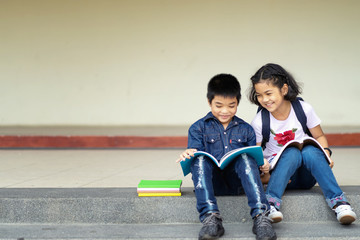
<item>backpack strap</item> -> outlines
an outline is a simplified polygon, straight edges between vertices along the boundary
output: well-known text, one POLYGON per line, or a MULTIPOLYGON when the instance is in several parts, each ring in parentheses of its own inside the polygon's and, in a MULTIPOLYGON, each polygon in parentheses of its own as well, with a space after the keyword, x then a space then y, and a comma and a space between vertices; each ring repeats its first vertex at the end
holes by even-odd
POLYGON ((305 133, 311 137, 312 137, 312 135, 309 130, 306 124, 307 124, 307 118, 303 109, 301 105, 300 101, 305 101, 301 98, 299 96, 296 100, 291 102, 291 103, 293 107, 297 118, 299 122, 300 122, 305 133))
MULTIPOLYGON (((257 112, 261 111, 262 123, 262 133, 263 139, 261 145, 263 149, 264 149, 267 142, 269 141, 270 137, 270 113, 265 108, 259 107, 257 112)), ((299 122, 300 122, 305 133, 312 137, 312 135, 309 130, 306 124, 307 122, 307 118, 303 109, 301 105, 300 101, 303 101, 303 99, 299 97, 295 99, 297 100, 292 101, 291 103, 294 109, 297 118, 299 122)))
POLYGON ((268 141, 269 141, 270 135, 270 115, 269 111, 264 108, 261 110, 262 126, 262 135, 263 137, 261 145, 262 148, 265 149, 265 146, 268 141))

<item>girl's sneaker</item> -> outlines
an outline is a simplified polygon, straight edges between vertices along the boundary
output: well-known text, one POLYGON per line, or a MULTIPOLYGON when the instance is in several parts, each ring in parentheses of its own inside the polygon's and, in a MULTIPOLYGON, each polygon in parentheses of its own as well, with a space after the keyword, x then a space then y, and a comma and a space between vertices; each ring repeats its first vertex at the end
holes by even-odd
POLYGON ((356 215, 352 210, 351 206, 347 203, 343 203, 332 210, 334 210, 337 217, 337 220, 342 224, 346 225, 350 224, 356 220, 356 215))
POLYGON ((268 216, 271 220, 272 218, 273 223, 277 223, 282 221, 283 219, 283 214, 279 211, 271 204, 270 205, 270 211, 268 216))

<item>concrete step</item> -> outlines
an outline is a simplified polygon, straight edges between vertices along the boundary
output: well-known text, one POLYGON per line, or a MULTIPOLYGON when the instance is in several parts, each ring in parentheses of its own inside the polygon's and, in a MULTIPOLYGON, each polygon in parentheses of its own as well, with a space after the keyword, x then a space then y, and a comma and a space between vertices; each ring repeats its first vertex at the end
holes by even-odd
MULTIPOLYGON (((183 195, 179 197, 138 197, 135 188, 88 188, 34 189, 30 188, 24 189, 12 189, 2 188, 0 192, 0 223, 13 224, 32 224, 36 223, 43 224, 160 224, 187 223, 199 223, 198 214, 196 210, 196 200, 191 187, 182 189, 183 195)), ((288 191, 283 198, 283 205, 281 210, 284 215, 284 222, 296 222, 300 223, 317 222, 336 222, 334 212, 328 208, 319 186, 310 190, 294 191, 288 191)), ((249 214, 250 210, 245 196, 228 196, 217 198, 219 207, 225 223, 253 223, 249 214)), ((360 186, 345 186, 341 188, 346 194, 356 212, 360 207, 360 186)))
MULTIPOLYGON (((88 239, 100 240, 111 239, 197 239, 198 233, 201 227, 195 207, 196 202, 194 194, 191 188, 182 188, 183 196, 179 197, 152 197, 142 198, 138 197, 135 188, 96 188, 86 189, 82 188, 40 189, 10 189, 2 188, 0 192, 0 239, 58 239, 88 239)), ((334 213, 328 208, 319 187, 315 187, 310 191, 290 191, 285 194, 283 207, 284 221, 273 225, 280 239, 296 240, 301 239, 359 239, 360 233, 359 220, 349 226, 340 225, 336 220, 334 213)), ((237 197, 218 197, 218 202, 224 221, 226 232, 223 239, 253 239, 256 237, 251 233, 252 221, 249 215, 250 210, 245 196, 237 197)), ((356 186, 341 187, 346 193, 356 212, 360 207, 360 187, 356 186)))
MULTIPOLYGON (((173 239, 171 240, 197 239, 198 233, 202 225, 198 223, 196 224, 100 224, 39 224, 4 224, 0 225, 0 240, 18 239, 57 240, 80 239, 93 240, 128 239, 147 239, 151 240, 158 239, 173 239)), ((360 229, 359 225, 355 225, 343 226, 335 222, 321 223, 303 223, 281 223, 273 225, 279 240, 298 240, 303 239, 320 240, 328 239, 345 240, 352 240, 359 239, 360 233, 360 229)), ((252 231, 252 223, 224 223, 225 233, 221 239, 231 239, 252 240, 256 238, 252 231)))

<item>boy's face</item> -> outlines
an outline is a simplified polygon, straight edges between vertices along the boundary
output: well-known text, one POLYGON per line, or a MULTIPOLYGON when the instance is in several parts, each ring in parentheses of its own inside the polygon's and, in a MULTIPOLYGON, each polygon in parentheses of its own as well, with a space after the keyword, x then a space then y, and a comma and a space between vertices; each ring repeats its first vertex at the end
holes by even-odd
POLYGON ((238 102, 236 98, 237 97, 225 97, 216 95, 210 104, 210 101, 209 104, 210 108, 211 106, 211 111, 214 116, 221 122, 225 129, 231 121, 237 111, 238 102))

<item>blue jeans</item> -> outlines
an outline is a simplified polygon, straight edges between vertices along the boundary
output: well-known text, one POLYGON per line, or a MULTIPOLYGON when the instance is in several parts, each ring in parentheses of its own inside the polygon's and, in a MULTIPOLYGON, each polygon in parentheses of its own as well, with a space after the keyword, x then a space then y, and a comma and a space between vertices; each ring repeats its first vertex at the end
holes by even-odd
POLYGON ((331 209, 339 202, 348 202, 344 194, 340 188, 330 167, 322 151, 314 146, 309 145, 304 147, 302 151, 294 147, 290 147, 284 151, 271 175, 266 191, 267 200, 271 203, 273 203, 277 209, 280 209, 281 203, 281 198, 286 188, 287 189, 311 189, 317 181, 326 199, 327 203, 331 209), (288 185, 289 179, 291 181, 288 185))
POLYGON ((205 214, 212 212, 219 212, 219 211, 215 195, 239 195, 245 193, 248 199, 248 204, 251 209, 250 213, 252 218, 270 208, 269 207, 260 178, 258 167, 254 159, 246 154, 243 154, 231 162, 224 170, 220 170, 213 162, 204 156, 200 156, 192 161, 191 167, 192 179, 194 184, 197 203, 197 209, 200 215, 199 218, 201 222, 205 218, 205 214))

